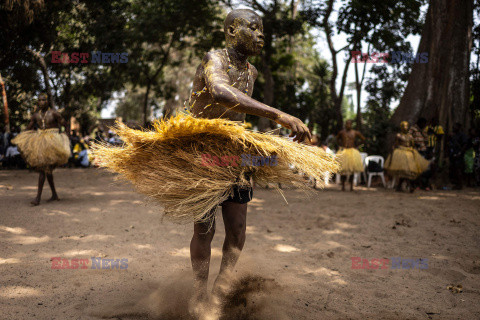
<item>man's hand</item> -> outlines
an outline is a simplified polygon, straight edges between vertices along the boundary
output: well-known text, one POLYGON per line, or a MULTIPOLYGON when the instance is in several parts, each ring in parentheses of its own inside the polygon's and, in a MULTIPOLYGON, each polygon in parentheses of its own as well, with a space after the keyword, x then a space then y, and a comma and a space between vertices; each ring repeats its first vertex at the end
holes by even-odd
POLYGON ((312 136, 309 130, 305 124, 301 120, 297 118, 284 113, 283 113, 274 121, 277 123, 286 128, 291 130, 292 132, 289 137, 295 137, 292 141, 303 142, 307 137, 311 141, 312 136))

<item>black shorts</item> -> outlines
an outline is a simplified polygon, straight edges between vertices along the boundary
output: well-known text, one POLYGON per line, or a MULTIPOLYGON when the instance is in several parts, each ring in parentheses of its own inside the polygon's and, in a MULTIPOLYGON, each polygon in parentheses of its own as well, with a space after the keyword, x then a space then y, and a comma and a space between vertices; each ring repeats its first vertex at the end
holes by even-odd
POLYGON ((233 195, 231 195, 223 202, 232 202, 242 204, 247 203, 252 200, 253 196, 253 188, 251 187, 244 187, 234 186, 233 189, 233 195))

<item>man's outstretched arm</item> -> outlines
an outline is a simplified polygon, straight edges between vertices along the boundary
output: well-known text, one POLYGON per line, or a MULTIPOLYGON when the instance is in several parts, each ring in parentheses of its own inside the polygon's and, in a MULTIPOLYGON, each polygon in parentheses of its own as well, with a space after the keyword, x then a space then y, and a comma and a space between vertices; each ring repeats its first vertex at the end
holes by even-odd
POLYGON ((307 137, 311 140, 311 133, 301 120, 253 99, 239 90, 229 85, 229 78, 224 68, 220 57, 213 53, 208 53, 204 60, 205 79, 207 87, 216 102, 219 103, 236 112, 249 114, 267 118, 272 120, 286 128, 292 130, 291 136, 295 136, 294 141, 302 141, 307 137))

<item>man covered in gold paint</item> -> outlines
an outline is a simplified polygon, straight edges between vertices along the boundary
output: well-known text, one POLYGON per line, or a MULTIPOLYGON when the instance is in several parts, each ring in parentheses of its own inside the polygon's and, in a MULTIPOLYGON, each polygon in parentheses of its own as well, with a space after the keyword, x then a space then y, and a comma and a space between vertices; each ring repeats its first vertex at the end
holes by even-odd
MULTIPOLYGON (((254 11, 243 9, 231 11, 227 16, 224 23, 224 30, 226 38, 226 49, 208 52, 197 69, 193 84, 193 90, 189 102, 190 111, 195 117, 210 118, 225 118, 236 121, 243 121, 246 113, 270 119, 292 131, 291 137, 295 136, 294 141, 302 142, 306 138, 311 139, 311 135, 307 127, 301 120, 251 98, 254 83, 257 77, 257 69, 247 61, 248 57, 260 54, 264 41, 262 20, 254 11)), ((214 293, 221 291, 222 284, 235 265, 245 242, 247 203, 252 199, 252 187, 246 189, 238 188, 234 189, 234 194, 222 203, 222 212, 226 234, 223 246, 223 255, 219 273, 214 288, 214 293)), ((206 301, 207 297, 207 286, 211 253, 211 244, 215 231, 215 225, 207 221, 203 223, 195 223, 193 236, 190 247, 191 259, 195 280, 195 300, 199 302, 206 301)))

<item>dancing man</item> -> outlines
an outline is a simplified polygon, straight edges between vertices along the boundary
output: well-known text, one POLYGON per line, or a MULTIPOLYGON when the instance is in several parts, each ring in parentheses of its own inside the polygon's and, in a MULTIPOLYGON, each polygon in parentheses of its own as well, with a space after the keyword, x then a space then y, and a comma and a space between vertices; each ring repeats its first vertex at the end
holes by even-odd
POLYGON ((406 121, 402 121, 400 125, 401 132, 396 135, 393 153, 389 155, 386 161, 385 169, 397 180, 398 178, 398 183, 396 191, 401 191, 403 182, 406 181, 411 192, 414 192, 414 185, 413 183, 416 178, 427 169, 429 165, 429 161, 422 157, 418 151, 414 147, 415 141, 411 133, 409 133, 409 123, 406 121))
MULTIPOLYGON (((223 26, 226 38, 226 49, 208 52, 197 70, 193 84, 193 91, 189 103, 193 116, 213 119, 216 118, 225 118, 242 122, 245 118, 245 113, 268 118, 285 127, 292 130, 291 137, 295 136, 294 141, 300 142, 307 138, 311 139, 311 135, 305 124, 300 120, 283 112, 252 99, 253 86, 257 76, 257 69, 247 61, 248 56, 259 55, 264 44, 263 26, 261 18, 253 11, 245 9, 232 10, 227 16, 223 26)), ((223 246, 223 255, 219 273, 214 290, 219 290, 223 279, 235 266, 245 242, 247 204, 252 198, 252 188, 234 188, 234 194, 222 204, 222 212, 226 234, 223 246)), ((196 297, 197 301, 204 301, 207 297, 207 285, 211 252, 211 244, 215 231, 215 227, 210 228, 211 222, 207 221, 203 223, 195 223, 193 236, 190 247, 191 259, 195 280, 196 297)))
POLYGON ((338 143, 340 147, 340 151, 337 154, 338 158, 341 167, 342 191, 345 191, 345 182, 351 175, 351 184, 350 191, 353 191, 353 175, 356 173, 360 173, 364 171, 364 167, 362 162, 362 158, 356 146, 357 139, 359 139, 363 142, 365 138, 359 131, 352 129, 352 120, 347 120, 345 124, 345 128, 338 133, 337 138, 338 143))
POLYGON ((60 200, 55 189, 53 174, 53 170, 56 166, 66 164, 71 154, 69 140, 65 133, 59 133, 62 126, 65 126, 65 121, 57 110, 52 110, 49 106, 47 94, 41 93, 38 98, 38 111, 34 112, 28 125, 27 130, 19 134, 12 142, 17 145, 22 155, 28 164, 40 173, 39 175, 37 195, 30 203, 35 206, 39 205, 45 180, 46 178, 52 191, 52 196, 48 201, 60 200))

